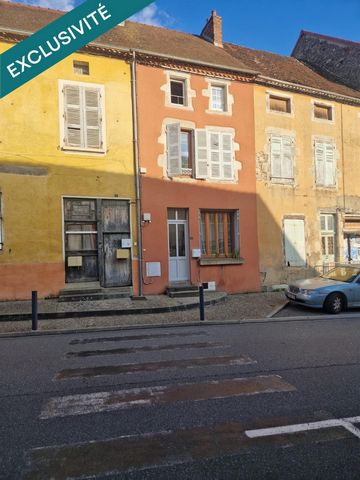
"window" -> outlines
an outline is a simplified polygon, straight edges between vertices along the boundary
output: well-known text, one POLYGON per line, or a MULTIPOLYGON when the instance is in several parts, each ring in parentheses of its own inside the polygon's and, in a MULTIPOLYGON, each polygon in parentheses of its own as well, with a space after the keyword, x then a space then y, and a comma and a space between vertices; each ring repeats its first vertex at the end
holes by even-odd
POLYGON ((321 239, 322 256, 322 260, 328 262, 335 262, 335 218, 333 214, 321 214, 320 217, 321 239))
POLYGON ((314 103, 314 118, 324 120, 332 121, 333 119, 333 110, 332 106, 314 103))
POLYGON ((282 97, 269 94, 269 107, 270 111, 275 112, 286 113, 290 114, 291 112, 291 99, 289 98, 282 97))
POLYGON ((304 219, 289 218, 285 218, 284 221, 284 230, 285 262, 288 267, 300 267, 306 265, 305 238, 304 219))
POLYGON ((62 145, 64 149, 99 151, 104 151, 104 141, 103 102, 103 90, 101 86, 94 86, 86 84, 80 84, 73 83, 69 84, 64 84, 62 90, 64 114, 63 139, 62 145))
POLYGON ((186 106, 187 104, 186 93, 186 80, 179 80, 171 79, 170 82, 170 89, 171 103, 177 105, 181 105, 186 106))
POLYGON ((236 235, 236 211, 224 211, 209 210, 205 211, 201 211, 201 223, 200 227, 201 245, 202 254, 206 256, 227 257, 231 257, 238 254, 235 235, 236 235))
POLYGON ((167 125, 167 172, 169 177, 179 176, 185 174, 189 174, 188 170, 193 169, 190 173, 194 173, 195 178, 202 179, 225 180, 234 180, 234 163, 233 136, 231 133, 197 129, 192 132, 190 131, 182 130, 179 123, 167 125))
POLYGON ((193 132, 186 130, 181 130, 181 166, 183 175, 192 175, 193 155, 193 132))
POLYGON ((316 184, 320 186, 335 186, 336 182, 336 168, 335 151, 335 147, 332 142, 320 140, 316 140, 314 145, 315 159, 316 180, 316 184))
POLYGON ((0 192, 0 250, 4 249, 3 248, 3 225, 2 208, 2 195, 0 192))
POLYGON ((271 173, 271 178, 276 180, 294 180, 293 165, 293 149, 294 141, 291 137, 287 136, 283 136, 271 135, 270 140, 270 151, 271 173))
POLYGON ((89 64, 88 62, 74 61, 73 63, 74 73, 78 75, 88 75, 90 74, 89 69, 89 64))
POLYGON ((224 112, 227 110, 226 105, 226 89, 224 86, 212 85, 211 88, 211 110, 214 110, 224 112))

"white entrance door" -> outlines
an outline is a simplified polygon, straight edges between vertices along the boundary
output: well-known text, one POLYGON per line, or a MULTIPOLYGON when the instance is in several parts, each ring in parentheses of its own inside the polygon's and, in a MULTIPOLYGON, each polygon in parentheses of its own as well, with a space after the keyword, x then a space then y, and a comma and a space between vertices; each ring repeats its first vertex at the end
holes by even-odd
POLYGON ((188 230, 187 209, 168 209, 168 227, 169 249, 169 282, 186 282, 190 279, 189 270, 189 259, 188 230))
POLYGON ((304 220, 300 219, 293 219, 289 218, 284 220, 284 232, 285 254, 286 265, 291 267, 293 266, 300 267, 306 265, 305 237, 304 220))

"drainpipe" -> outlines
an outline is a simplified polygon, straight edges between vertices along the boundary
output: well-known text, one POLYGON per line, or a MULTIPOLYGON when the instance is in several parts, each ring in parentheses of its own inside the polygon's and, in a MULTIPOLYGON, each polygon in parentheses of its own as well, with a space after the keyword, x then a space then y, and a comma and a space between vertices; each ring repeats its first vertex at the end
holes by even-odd
POLYGON ((142 278, 143 266, 142 230, 141 225, 141 185, 140 176, 139 155, 138 132, 138 122, 137 99, 137 89, 136 66, 136 52, 132 51, 131 72, 132 102, 133 141, 134 166, 135 174, 136 204, 137 231, 138 249, 138 287, 139 297, 143 297, 143 280, 142 278))

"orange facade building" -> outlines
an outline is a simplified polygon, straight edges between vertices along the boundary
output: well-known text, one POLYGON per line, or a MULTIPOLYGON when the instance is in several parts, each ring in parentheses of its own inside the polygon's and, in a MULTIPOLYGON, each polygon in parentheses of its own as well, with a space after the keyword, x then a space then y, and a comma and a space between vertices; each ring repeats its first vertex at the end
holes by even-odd
POLYGON ((139 159, 141 176, 141 204, 143 284, 145 294, 163 293, 171 285, 198 285, 202 282, 207 288, 230 292, 259 291, 260 285, 257 241, 253 74, 222 49, 221 20, 214 12, 200 37, 156 28, 152 46, 149 35, 147 50, 156 51, 157 55, 139 54, 136 66, 136 86, 139 159))

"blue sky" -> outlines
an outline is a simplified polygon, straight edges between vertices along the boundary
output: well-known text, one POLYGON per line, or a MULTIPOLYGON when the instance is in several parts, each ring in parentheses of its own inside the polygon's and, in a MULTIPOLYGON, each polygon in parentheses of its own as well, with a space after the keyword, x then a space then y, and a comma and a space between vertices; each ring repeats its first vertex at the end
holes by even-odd
MULTIPOLYGON (((158 0, 138 15, 136 19, 143 22, 194 33, 200 33, 206 19, 214 8, 223 18, 224 40, 253 48, 271 51, 282 54, 290 54, 299 33, 303 29, 360 42, 360 0, 281 0, 255 0, 251 1, 247 0, 205 0, 158 0)), ((69 9, 83 2, 83 0, 22 0, 22 2, 52 8, 69 9)))

